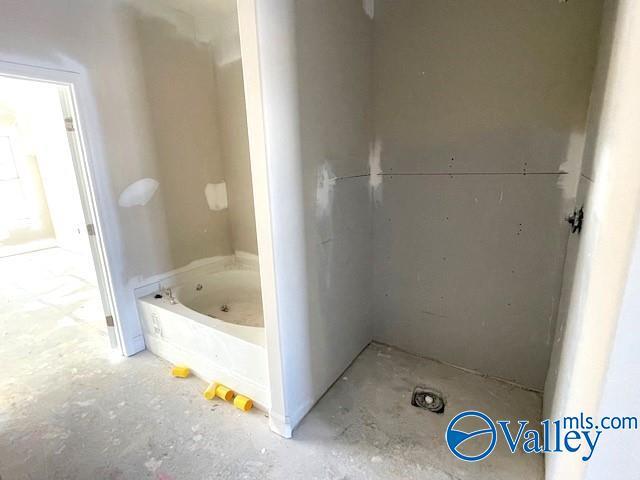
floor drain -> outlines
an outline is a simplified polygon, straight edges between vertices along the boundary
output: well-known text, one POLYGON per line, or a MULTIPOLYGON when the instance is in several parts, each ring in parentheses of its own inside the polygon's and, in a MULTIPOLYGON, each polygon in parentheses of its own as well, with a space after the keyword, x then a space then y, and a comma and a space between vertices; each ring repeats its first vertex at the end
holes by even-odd
POLYGON ((445 407, 444 399, 442 393, 429 387, 416 386, 413 391, 412 395, 411 404, 416 407, 425 409, 435 413, 441 414, 444 413, 445 407))
POLYGON ((222 306, 221 304, 220 310, 223 312, 228 312, 229 310, 229 306, 227 304, 223 304, 222 306))

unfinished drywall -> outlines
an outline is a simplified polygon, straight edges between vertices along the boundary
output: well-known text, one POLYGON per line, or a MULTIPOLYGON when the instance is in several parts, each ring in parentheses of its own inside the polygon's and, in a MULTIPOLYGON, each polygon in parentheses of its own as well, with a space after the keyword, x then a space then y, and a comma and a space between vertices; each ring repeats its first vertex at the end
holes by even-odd
POLYGON ((553 337, 568 230, 563 218, 575 200, 599 23, 600 1, 594 0, 561 10, 565 4, 529 2, 519 5, 504 1, 480 5, 473 2, 377 2, 372 10, 356 2, 322 2, 281 0, 271 8, 258 8, 247 0, 257 19, 261 48, 259 73, 253 72, 249 84, 260 82, 261 88, 251 94, 264 110, 255 112, 254 132, 265 139, 264 155, 269 174, 274 260, 279 287, 277 336, 271 338, 280 350, 278 377, 286 424, 293 427, 372 333, 369 318, 375 319, 374 337, 418 353, 508 378, 538 388, 542 387, 553 337), (300 224, 304 224, 304 249, 299 245, 300 224), (303 195, 304 217, 300 216, 299 192, 303 195))
POLYGON ((186 2, 192 11, 176 10, 140 2, 134 2, 137 13, 137 31, 156 150, 159 161, 159 181, 164 187, 165 209, 169 223, 176 226, 170 230, 171 253, 176 264, 183 265, 196 259, 240 251, 257 254, 257 248, 241 59, 235 2, 228 0, 218 0, 209 4, 198 2, 186 2), (226 197, 212 202, 211 191, 225 183, 226 197), (204 185, 206 204, 202 202, 201 189, 196 185, 204 185), (192 185, 195 189, 185 189, 184 185, 192 185))
POLYGON ((507 0, 442 2, 378 1, 375 6, 374 69, 375 140, 381 149, 382 200, 375 205, 375 278, 374 296, 375 338, 416 353, 514 381, 536 389, 543 386, 554 332, 568 229, 563 219, 574 200, 584 139, 586 115, 596 56, 601 0, 561 3, 550 1, 511 2, 507 0))
POLYGON ((238 59, 226 59, 227 63, 215 63, 216 83, 219 107, 217 111, 226 181, 228 186, 229 214, 232 247, 234 251, 240 251, 257 254, 256 226, 250 161, 246 111, 243 80, 242 61, 238 59))
MULTIPOLYGON (((573 283, 562 293, 568 296, 567 320, 559 325, 545 393, 545 415, 556 418, 582 413, 596 417, 610 407, 613 396, 623 393, 619 389, 624 380, 624 370, 633 367, 627 363, 621 369, 621 361, 628 361, 629 350, 623 338, 633 338, 634 333, 627 318, 636 307, 633 299, 636 259, 633 255, 637 232, 637 213, 640 206, 640 165, 637 160, 638 143, 637 126, 640 121, 640 100, 636 93, 640 78, 640 57, 637 46, 640 41, 640 4, 626 0, 608 1, 603 29, 604 34, 596 85, 590 114, 588 147, 585 151, 585 177, 589 174, 588 193, 585 206, 585 227, 580 239, 573 283)), ((613 439, 602 459, 595 456, 593 469, 580 459, 580 455, 550 455, 546 457, 547 478, 554 480, 575 480, 585 478, 597 478, 611 457, 617 441, 613 439)), ((633 407, 625 396, 616 399, 617 405, 633 407)), ((625 412, 608 411, 612 415, 629 415, 625 412)))
POLYGON ((304 201, 309 297, 310 379, 312 402, 322 394, 371 339, 372 223, 368 178, 369 164, 369 142, 371 137, 370 90, 372 24, 359 2, 303 0, 295 3, 296 49, 304 201))
POLYGON ((138 44, 152 130, 160 188, 167 222, 169 226, 168 235, 171 259, 174 265, 181 266, 198 259, 231 253, 229 213, 226 209, 210 209, 204 192, 207 184, 224 181, 224 167, 216 112, 218 107, 213 71, 213 55, 209 45, 194 38, 195 32, 183 32, 174 22, 142 11, 134 13, 138 44))
POLYGON ((371 289, 371 214, 369 198, 368 165, 370 129, 371 22, 358 3, 334 0, 320 4, 314 1, 274 0, 268 5, 250 0, 240 0, 243 55, 251 60, 245 74, 253 176, 263 174, 268 178, 268 185, 258 184, 255 208, 263 213, 258 218, 260 251, 270 260, 261 265, 272 402, 270 425, 274 431, 287 436, 331 384, 371 339, 370 297, 371 289))
POLYGON ((579 250, 591 248, 591 237, 593 222, 591 215, 593 211, 590 204, 590 196, 594 183, 594 165, 601 123, 603 119, 603 110, 609 67, 612 51, 617 9, 617 0, 607 0, 604 4, 601 25, 598 56, 590 101, 586 132, 585 146, 580 171, 581 172, 575 204, 575 208, 583 207, 586 213, 585 228, 581 235, 570 235, 567 245, 562 287, 553 347, 547 376, 545 381, 544 410, 545 416, 550 416, 558 373, 563 339, 572 302, 572 292, 579 289, 580 282, 583 281, 581 270, 586 266, 578 267, 579 250))

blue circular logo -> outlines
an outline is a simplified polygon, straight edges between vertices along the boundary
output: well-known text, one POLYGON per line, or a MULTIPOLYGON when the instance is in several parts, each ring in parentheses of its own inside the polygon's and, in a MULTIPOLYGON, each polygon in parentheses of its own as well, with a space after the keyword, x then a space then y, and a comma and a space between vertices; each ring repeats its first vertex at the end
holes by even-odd
POLYGON ((475 411, 466 411, 457 415, 452 419, 447 428, 445 437, 449 450, 457 457, 462 460, 469 462, 473 462, 481 460, 490 455, 496 446, 497 438, 497 432, 494 423, 488 416, 483 413, 475 411), (480 436, 486 436, 486 441, 488 445, 485 450, 478 454, 472 455, 466 455, 460 451, 464 442, 470 439, 480 436), (457 423, 461 420, 469 417, 479 419, 483 425, 480 429, 468 432, 461 430, 455 428, 457 423), (485 429, 484 424, 487 424, 485 429))

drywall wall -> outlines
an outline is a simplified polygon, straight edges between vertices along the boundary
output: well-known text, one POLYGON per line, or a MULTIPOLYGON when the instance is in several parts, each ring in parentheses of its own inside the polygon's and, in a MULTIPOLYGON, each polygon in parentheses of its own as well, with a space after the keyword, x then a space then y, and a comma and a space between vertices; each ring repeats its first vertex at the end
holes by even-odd
POLYGON ((302 195, 296 62, 294 15, 294 0, 273 0, 269 5, 274 8, 265 8, 265 3, 254 0, 238 0, 242 55, 247 66, 244 70, 248 123, 260 261, 260 269, 271 396, 269 423, 272 430, 285 437, 291 437, 293 428, 308 409, 311 389, 308 373, 310 344, 308 329, 309 322, 307 301, 306 262, 304 243, 304 213, 302 195))
POLYGON ((184 32, 174 23, 157 15, 135 10, 130 13, 135 19, 137 43, 145 87, 156 157, 157 175, 168 225, 168 238, 172 265, 181 266, 198 259, 232 253, 228 209, 210 210, 204 193, 206 184, 224 181, 224 170, 217 116, 218 102, 214 80, 213 55, 209 44, 194 39, 195 31, 184 32))
POLYGON ((255 208, 263 213, 258 216, 258 241, 261 258, 272 256, 272 262, 261 263, 272 399, 270 423, 274 431, 287 436, 331 384, 371 339, 370 305, 371 281, 371 216, 368 174, 371 31, 370 20, 357 2, 275 0, 269 3, 240 0, 243 57, 251 59, 245 73, 253 176, 264 174, 268 179, 268 189, 257 181, 255 208))
POLYGON ((301 151, 302 162, 309 297, 310 375, 313 400, 318 399, 355 357, 371 341, 372 217, 368 177, 371 130, 370 99, 372 23, 359 2, 302 0, 295 2, 295 12, 301 151))
POLYGON ((234 251, 240 251, 257 254, 256 228, 247 125, 247 120, 243 81, 242 62, 239 58, 225 63, 215 64, 215 70, 218 105, 217 112, 226 182, 228 186, 229 214, 231 237, 231 244, 234 251))
MULTIPOLYGON (((590 217, 593 211, 589 202, 594 182, 594 165, 601 121, 603 117, 603 109, 610 61, 612 52, 616 15, 617 0, 606 0, 604 4, 601 26, 598 55, 591 96, 587 123, 585 145, 580 172, 581 172, 575 204, 575 208, 584 207, 587 216, 584 234, 570 236, 567 245, 562 288, 553 347, 544 390, 544 416, 550 416, 558 372, 563 340, 572 299, 572 292, 580 289, 583 273, 578 277, 578 257, 580 248, 590 248, 593 222, 590 217)), ((585 266, 581 266, 580 271, 584 272, 585 266)))
MULTIPOLYGON (((640 165, 637 160, 638 145, 637 126, 640 122, 640 98, 635 94, 640 80, 640 53, 637 48, 640 41, 640 4, 629 0, 608 1, 605 31, 611 31, 604 38, 598 77, 604 80, 597 85, 589 121, 589 140, 584 162, 592 178, 585 210, 585 228, 580 239, 575 271, 564 328, 558 328, 553 361, 550 368, 545 395, 546 415, 556 418, 582 413, 595 416, 611 405, 612 397, 604 389, 611 385, 613 397, 621 379, 620 363, 629 353, 624 338, 632 335, 627 317, 635 308, 633 297, 636 282, 635 261, 631 263, 640 206, 640 165)), ((584 478, 586 465, 577 455, 547 455, 546 460, 547 479, 571 480, 584 478)), ((597 474, 611 456, 611 445, 601 464, 597 460, 591 478, 599 478, 597 474)), ((615 398, 622 405, 632 406, 632 399, 615 398)), ((624 412, 609 412, 616 415, 628 415, 624 412)), ((632 368, 632 364, 625 364, 623 369, 632 368)))
POLYGON ((375 211, 374 338, 407 350, 537 388, 543 387, 554 333, 568 230, 564 217, 573 206, 584 140, 586 115, 597 48, 601 0, 561 3, 550 1, 511 2, 507 0, 442 2, 380 1, 375 3, 374 68, 375 144, 379 147, 383 189, 375 211))
POLYGON ((243 82, 235 1, 218 0, 208 5, 198 2, 184 2, 176 7, 201 7, 193 11, 178 10, 172 14, 170 8, 134 2, 139 48, 149 105, 153 136, 159 163, 159 181, 164 187, 165 208, 168 222, 175 228, 170 229, 171 254, 175 264, 184 265, 196 259, 240 251, 257 254, 257 248, 243 82), (227 193, 222 202, 202 203, 202 189, 224 182, 227 193), (193 189, 184 189, 184 185, 193 185, 193 189))

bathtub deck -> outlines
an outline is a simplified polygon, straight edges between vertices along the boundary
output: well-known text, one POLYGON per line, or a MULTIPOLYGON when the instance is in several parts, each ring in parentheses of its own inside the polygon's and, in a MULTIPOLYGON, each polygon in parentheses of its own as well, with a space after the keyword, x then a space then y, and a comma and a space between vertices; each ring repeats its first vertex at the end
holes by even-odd
MULTIPOLYGON (((456 460, 447 452, 442 439, 443 425, 457 409, 471 404, 493 416, 534 418, 540 414, 539 395, 376 345, 369 347, 308 415, 291 440, 284 440, 269 432, 265 415, 255 410, 245 415, 222 401, 207 402, 201 394, 206 384, 197 378, 175 379, 170 376, 168 364, 146 351, 128 359, 113 358, 106 349, 106 337, 90 321, 62 322, 66 304, 34 310, 39 294, 27 290, 38 285, 25 284, 19 301, 3 301, 0 311, 0 362, 10 367, 0 381, 0 446, 0 477, 4 479, 153 479, 174 480, 263 478, 374 479, 490 480, 537 480, 543 477, 542 457, 507 454, 499 449, 481 464, 467 464, 456 460), (450 410, 439 416, 417 410, 407 404, 412 386, 418 383, 446 385, 450 410)), ((3 279, 3 293, 7 298, 15 287, 15 277, 3 279)), ((69 302, 79 302, 77 296, 68 296, 69 302)), ((67 280, 59 278, 54 281, 61 285, 67 280)), ((9 270, 0 267, 0 277, 9 270)), ((35 270, 28 273, 43 278, 35 270)))

